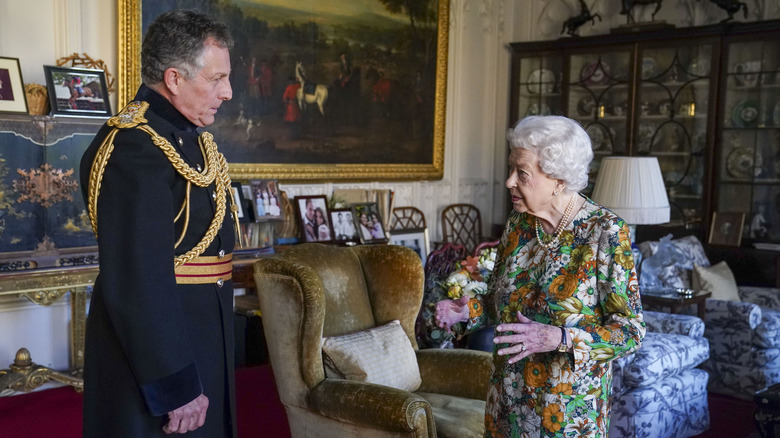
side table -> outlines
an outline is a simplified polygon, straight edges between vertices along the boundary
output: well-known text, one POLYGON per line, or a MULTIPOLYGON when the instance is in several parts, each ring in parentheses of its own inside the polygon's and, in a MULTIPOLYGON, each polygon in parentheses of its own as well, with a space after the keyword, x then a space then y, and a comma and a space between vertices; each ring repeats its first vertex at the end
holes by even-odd
POLYGON ((643 304, 654 306, 662 306, 670 308, 670 313, 679 313, 683 306, 697 304, 697 316, 704 321, 706 311, 705 300, 711 296, 711 292, 696 291, 691 295, 684 295, 680 294, 674 289, 648 289, 646 290, 640 290, 640 294, 643 304))

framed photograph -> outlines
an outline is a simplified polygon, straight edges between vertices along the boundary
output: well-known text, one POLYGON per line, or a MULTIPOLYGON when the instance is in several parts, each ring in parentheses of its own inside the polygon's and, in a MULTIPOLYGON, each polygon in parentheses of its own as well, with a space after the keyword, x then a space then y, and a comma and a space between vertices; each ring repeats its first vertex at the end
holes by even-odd
POLYGON ((108 91, 105 73, 103 70, 71 67, 49 66, 44 66, 44 70, 52 114, 56 116, 78 116, 109 117, 113 115, 110 108, 110 103, 108 99, 108 91))
POLYGON ((389 240, 384 229, 382 219, 378 209, 377 203, 360 203, 351 205, 353 218, 361 243, 365 244, 374 243, 385 243, 389 240))
POLYGON ((339 0, 231 0, 205 2, 201 0, 160 1, 156 0, 118 0, 118 37, 120 44, 117 81, 119 106, 124 106, 135 94, 140 84, 140 53, 142 38, 152 20, 174 7, 198 10, 224 19, 237 43, 231 51, 233 99, 223 104, 214 124, 208 127, 231 166, 231 176, 243 180, 270 178, 288 181, 389 180, 424 180, 443 178, 449 11, 450 0, 417 0, 414 8, 397 6, 398 2, 339 0))
POLYGON ((714 212, 710 230, 708 243, 712 245, 735 246, 740 246, 745 216, 745 212, 714 212))
POLYGON ((307 242, 333 242, 333 233, 330 222, 327 205, 327 199, 325 195, 317 195, 313 196, 297 196, 294 198, 302 241, 307 242))
POLYGON ((278 180, 252 180, 248 183, 251 189, 251 202, 253 206, 255 218, 255 222, 261 222, 279 220, 283 220, 283 211, 281 207, 278 180))
POLYGON ((242 186, 240 182, 231 182, 231 189, 233 197, 233 202, 238 208, 238 214, 239 222, 244 223, 249 222, 249 217, 245 208, 246 204, 246 201, 243 195, 242 186))
POLYGON ((420 255, 424 267, 430 248, 429 237, 427 228, 418 228, 416 229, 394 230, 390 233, 389 244, 404 246, 412 249, 420 255))
POLYGON ((352 214, 352 210, 348 208, 330 209, 331 224, 332 224, 334 240, 337 243, 359 243, 360 239, 358 233, 352 214))
POLYGON ((0 113, 11 113, 28 114, 28 109, 19 60, 18 58, 14 58, 0 57, 0 113))

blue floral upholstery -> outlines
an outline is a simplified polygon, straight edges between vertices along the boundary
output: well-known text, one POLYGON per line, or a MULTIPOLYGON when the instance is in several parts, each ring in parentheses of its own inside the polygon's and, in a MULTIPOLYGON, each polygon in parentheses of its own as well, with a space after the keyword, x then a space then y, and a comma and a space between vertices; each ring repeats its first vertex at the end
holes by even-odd
MULTIPOLYGON (((738 286, 738 290, 741 301, 727 301, 712 299, 706 300, 705 330, 704 335, 710 342, 710 358, 700 367, 710 373, 709 391, 728 395, 752 401, 754 394, 780 382, 780 289, 738 286)), ((693 235, 671 241, 675 248, 689 255, 690 263, 677 264, 678 278, 671 280, 683 287, 691 287, 690 277, 693 265, 711 266, 700 242, 693 235)), ((659 242, 644 242, 638 245, 646 260, 650 259, 659 246, 659 242)), ((643 280, 640 273, 640 286, 643 280)), ((696 311, 692 306, 689 311, 696 311)))
POLYGON ((703 337, 704 323, 698 317, 645 311, 644 315, 648 330, 640 350, 634 354, 613 362, 613 400, 609 436, 630 438, 637 437, 657 438, 688 437, 702 433, 708 429, 710 424, 707 397, 708 373, 702 370, 694 368, 709 358, 709 342, 703 337))
MULTIPOLYGON (((754 394, 780 381, 780 323, 780 312, 748 302, 738 302, 714 300, 707 300, 706 329, 705 334, 711 341, 711 359, 702 367, 712 374, 711 390, 752 401, 754 394)), ((740 293, 740 298, 745 300, 746 296, 740 293)), ((780 293, 774 288, 775 293, 780 293)))

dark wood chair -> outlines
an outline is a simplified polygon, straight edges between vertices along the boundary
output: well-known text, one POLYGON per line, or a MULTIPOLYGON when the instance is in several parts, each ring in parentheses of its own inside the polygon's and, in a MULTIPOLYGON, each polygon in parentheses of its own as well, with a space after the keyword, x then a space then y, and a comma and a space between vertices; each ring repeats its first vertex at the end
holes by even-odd
POLYGON ((454 269, 456 263, 465 259, 468 253, 463 245, 447 243, 440 248, 430 252, 426 260, 424 269, 426 280, 435 275, 439 277, 444 277, 450 274, 454 269))
POLYGON ((460 204, 452 204, 444 208, 441 214, 442 238, 443 243, 450 243, 462 245, 466 248, 467 253, 472 253, 482 241, 482 230, 481 215, 479 210, 475 205, 462 203, 460 204))
POLYGON ((473 253, 474 258, 475 257, 479 257, 482 252, 487 249, 495 247, 499 244, 500 240, 491 240, 493 241, 488 241, 480 243, 475 249, 473 253))
POLYGON ((403 207, 394 207, 392 213, 393 214, 391 223, 390 230, 400 230, 419 229, 427 227, 424 213, 416 207, 408 206, 403 207))

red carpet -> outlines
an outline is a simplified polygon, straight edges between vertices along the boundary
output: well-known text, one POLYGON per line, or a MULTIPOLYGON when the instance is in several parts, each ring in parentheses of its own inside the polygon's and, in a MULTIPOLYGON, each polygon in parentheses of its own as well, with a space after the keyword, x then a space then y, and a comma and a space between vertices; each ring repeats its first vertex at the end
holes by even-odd
MULTIPOLYGON (((82 395, 67 387, 53 389, 10 397, 0 397, 0 438, 80 438, 82 425, 82 395)), ((264 436, 284 438, 290 437, 289 428, 284 410, 279 399, 270 366, 265 365, 238 369, 236 373, 237 403, 237 426, 239 438, 247 438, 264 436)))
POLYGON ((710 429, 705 433, 698 435, 692 438, 739 438, 758 437, 758 432, 753 417, 756 408, 756 404, 752 402, 714 393, 709 393, 708 397, 708 401, 710 412, 710 429))
MULTIPOLYGON (((0 438, 81 438, 82 417, 82 395, 67 387, 53 389, 11 397, 0 397, 0 438)), ((290 437, 286 415, 279 399, 270 366, 263 365, 238 369, 236 373, 238 438, 266 437, 285 438, 290 437)), ((753 415, 755 407, 754 403, 712 393, 709 398, 711 429, 695 438, 745 438, 757 436, 757 430, 753 421, 753 415)))

